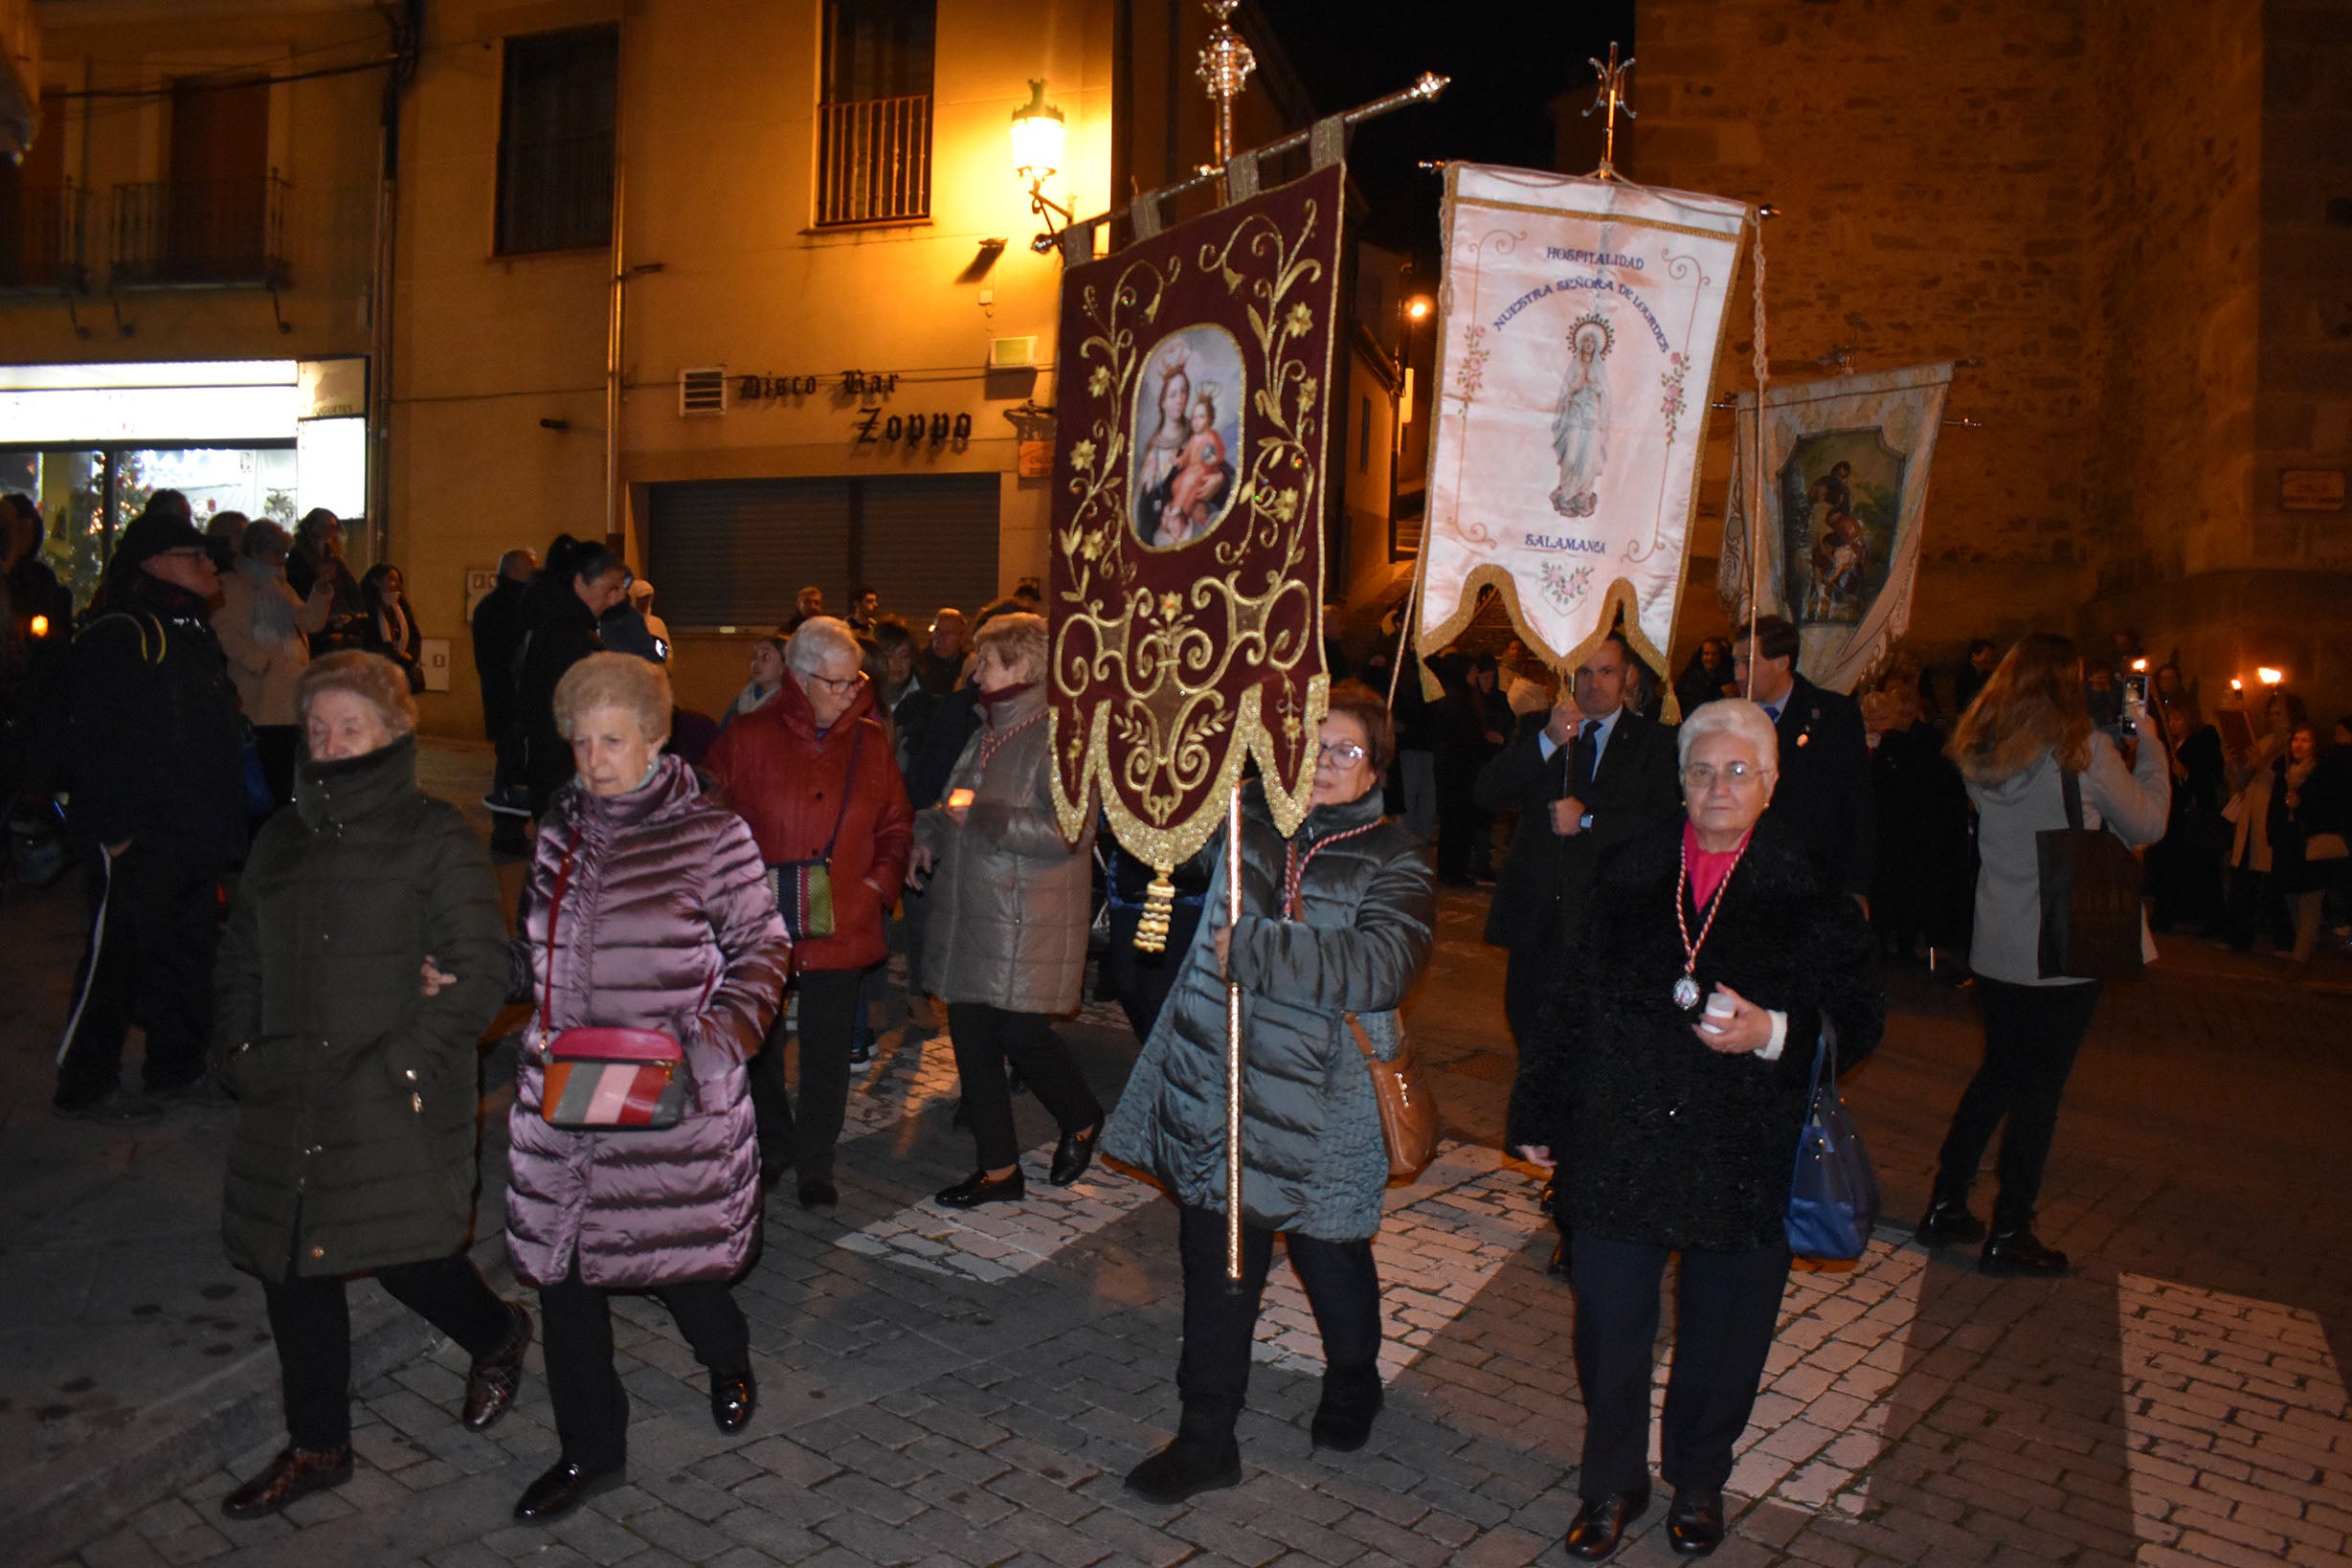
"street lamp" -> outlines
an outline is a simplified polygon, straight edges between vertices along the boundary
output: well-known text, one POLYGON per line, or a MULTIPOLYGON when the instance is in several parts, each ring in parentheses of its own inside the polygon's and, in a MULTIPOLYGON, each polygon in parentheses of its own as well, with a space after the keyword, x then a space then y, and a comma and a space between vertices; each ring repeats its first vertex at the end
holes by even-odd
POLYGON ((2261 666, 2255 671, 2259 682, 2266 686, 2274 686, 2282 683, 2284 678, 2283 671, 2274 667, 2261 666))
POLYGON ((1432 308, 1432 302, 1427 296, 1417 296, 1406 302, 1405 314, 1412 321, 1417 323, 1426 319, 1432 308))
POLYGON ((1045 197, 1042 187, 1059 170, 1065 147, 1066 128, 1063 111, 1044 101, 1044 80, 1031 78, 1032 100, 1012 113, 1010 130, 1018 178, 1028 183, 1032 213, 1045 219, 1045 231, 1033 238, 1032 250, 1042 255, 1051 250, 1055 242, 1054 214, 1058 214, 1065 226, 1073 216, 1071 209, 1045 197))

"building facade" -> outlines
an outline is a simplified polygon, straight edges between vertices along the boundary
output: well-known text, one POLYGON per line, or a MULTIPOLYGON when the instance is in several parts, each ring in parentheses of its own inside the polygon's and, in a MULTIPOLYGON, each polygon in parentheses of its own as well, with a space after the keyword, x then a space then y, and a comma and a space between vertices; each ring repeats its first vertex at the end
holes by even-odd
MULTIPOLYGON (((502 552, 564 534, 610 539, 655 587, 683 705, 717 711, 739 688, 750 640, 784 617, 804 584, 838 611, 862 585, 920 626, 941 605, 974 606, 1044 571, 1060 258, 1031 245, 1041 232, 1190 172, 1209 149, 1209 105, 1192 73, 1208 20, 1181 0, 1048 0, 1013 17, 980 0, 594 0, 260 3, 57 0, 40 6, 42 118, 20 178, 1 186, 0 355, 0 487, 37 489, 55 533, 50 549, 85 590, 117 529, 154 487, 187 489, 198 507, 290 517, 325 504, 345 517, 354 558, 396 561, 424 633, 448 644, 421 710, 428 730, 479 734, 479 700, 464 621, 502 552), (1049 173, 1017 168, 1011 122, 1033 103, 1060 111, 1061 146, 1049 173)), ((1244 146, 1305 123, 1309 114, 1270 37, 1252 36, 1262 66, 1237 127, 1244 146)))

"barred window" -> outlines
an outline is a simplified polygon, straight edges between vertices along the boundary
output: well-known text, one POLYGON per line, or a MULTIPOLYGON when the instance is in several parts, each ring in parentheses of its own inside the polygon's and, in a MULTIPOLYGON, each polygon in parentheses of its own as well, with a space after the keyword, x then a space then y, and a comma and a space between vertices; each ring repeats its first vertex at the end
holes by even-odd
POLYGON ((618 61, 618 29, 602 27, 510 37, 505 39, 495 251, 502 256, 606 246, 611 242, 615 132, 618 61))

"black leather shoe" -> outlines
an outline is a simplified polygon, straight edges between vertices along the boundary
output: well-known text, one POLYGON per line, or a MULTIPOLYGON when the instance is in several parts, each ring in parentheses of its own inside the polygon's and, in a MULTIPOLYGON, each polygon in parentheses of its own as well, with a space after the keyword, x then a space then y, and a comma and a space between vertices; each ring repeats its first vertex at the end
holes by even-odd
POLYGON ((1598 1561, 1610 1556, 1620 1546, 1624 1531, 1644 1513, 1650 1496, 1646 1487, 1598 1501, 1586 1501, 1573 1519, 1564 1538, 1564 1547, 1570 1556, 1581 1560, 1598 1561))
POLYGON ((1952 1243, 1977 1243, 1985 1239, 1986 1228, 1983 1222, 1968 1212, 1964 1203, 1937 1199, 1915 1226, 1915 1238, 1919 1243, 1932 1249, 1952 1243))
POLYGON ((1019 1200, 1025 1198, 1025 1176, 1017 1166, 1011 1175, 1000 1179, 991 1179, 984 1171, 975 1172, 965 1179, 935 1194, 934 1200, 944 1207, 966 1209, 992 1202, 1019 1200))
POLYGON ((2014 1230, 1994 1232, 1984 1243, 1980 1259, 1980 1270, 1987 1275, 2045 1278, 2062 1277, 2071 1266, 2066 1253, 2043 1245, 2029 1229, 2021 1227, 2014 1230))
POLYGON ((773 1155, 762 1153, 760 1181, 763 1192, 773 1192, 780 1183, 783 1177, 792 1168, 793 1160, 789 1155, 773 1155))
POLYGON ((829 1176, 804 1177, 797 1184, 797 1198, 802 1208, 836 1207, 840 1200, 838 1189, 829 1176))
POLYGON ((757 1390, 751 1370, 747 1366, 740 1374, 724 1377, 714 1374, 711 1380, 710 1402, 714 1423, 722 1433, 734 1433, 749 1422, 757 1407, 757 1390))
POLYGON ((594 1471, 568 1461, 560 1461, 531 1483, 515 1505, 513 1515, 519 1522, 547 1523, 567 1515, 591 1497, 619 1485, 625 1478, 625 1465, 618 1463, 594 1471))
POLYGON ((1049 1184, 1057 1186, 1068 1186, 1081 1178, 1090 1165, 1097 1140, 1105 1123, 1099 1116, 1090 1126, 1063 1135, 1056 1147, 1048 1176, 1049 1184))
POLYGON ((1687 1557, 1702 1557, 1714 1552, 1721 1543, 1724 1534, 1724 1506, 1721 1491, 1677 1490, 1667 1517, 1668 1543, 1676 1554, 1687 1557))
POLYGON ((460 1420, 466 1430, 481 1432, 495 1422, 510 1405, 522 1379, 524 1356, 532 1337, 532 1319, 520 1303, 506 1302, 516 1323, 509 1345, 496 1355, 474 1361, 468 1373, 460 1420))
POLYGON ((347 1445, 327 1449, 306 1450, 291 1447, 281 1450, 261 1473, 235 1490, 220 1503, 222 1514, 233 1519, 257 1519, 279 1512, 302 1497, 341 1485, 351 1477, 353 1470, 352 1449, 347 1445))

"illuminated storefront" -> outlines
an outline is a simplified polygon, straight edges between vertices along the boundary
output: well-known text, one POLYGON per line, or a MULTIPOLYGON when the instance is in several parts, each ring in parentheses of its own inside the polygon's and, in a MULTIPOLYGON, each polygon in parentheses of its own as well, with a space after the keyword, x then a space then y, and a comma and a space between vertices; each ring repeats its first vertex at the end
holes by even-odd
POLYGON ((120 530, 158 489, 176 489, 187 495, 200 527, 223 510, 292 524, 314 507, 325 507, 344 519, 353 550, 361 548, 367 490, 366 361, 343 359, 0 366, 0 489, 34 495, 49 526, 45 551, 52 566, 85 602, 120 530))

